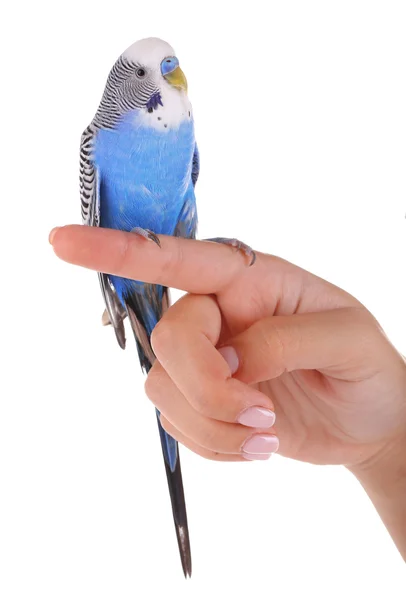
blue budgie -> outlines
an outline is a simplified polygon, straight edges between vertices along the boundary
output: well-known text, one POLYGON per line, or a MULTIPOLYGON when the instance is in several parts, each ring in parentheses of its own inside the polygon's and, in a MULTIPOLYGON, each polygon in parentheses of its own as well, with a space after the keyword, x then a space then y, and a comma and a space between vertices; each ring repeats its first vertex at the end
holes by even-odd
MULTIPOLYGON (((80 186, 82 218, 85 225, 117 229, 140 235, 160 245, 158 234, 195 238, 197 219, 194 188, 199 174, 199 155, 195 140, 192 108, 187 95, 187 81, 171 46, 155 37, 136 42, 119 57, 110 72, 101 102, 93 120, 82 135, 80 154, 80 186)), ((168 305, 168 292, 165 287, 126 279, 99 272, 99 279, 106 307, 102 322, 113 326, 120 347, 125 348, 124 318, 128 316, 136 341, 141 367, 148 373, 155 359, 150 343, 150 334, 168 305)), ((177 442, 162 429, 158 415, 158 425, 180 554, 185 576, 191 576, 191 558, 189 536, 178 446, 177 442)), ((213 241, 230 244, 242 250, 254 259, 252 251, 239 241, 215 237, 213 241)))

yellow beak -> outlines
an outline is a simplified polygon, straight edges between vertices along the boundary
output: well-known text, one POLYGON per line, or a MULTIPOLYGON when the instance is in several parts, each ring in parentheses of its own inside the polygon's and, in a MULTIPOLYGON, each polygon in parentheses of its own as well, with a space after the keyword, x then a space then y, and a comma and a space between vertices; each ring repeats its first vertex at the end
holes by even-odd
POLYGON ((172 71, 164 76, 167 81, 174 87, 178 89, 183 90, 187 93, 187 81, 185 76, 183 72, 179 66, 172 71))

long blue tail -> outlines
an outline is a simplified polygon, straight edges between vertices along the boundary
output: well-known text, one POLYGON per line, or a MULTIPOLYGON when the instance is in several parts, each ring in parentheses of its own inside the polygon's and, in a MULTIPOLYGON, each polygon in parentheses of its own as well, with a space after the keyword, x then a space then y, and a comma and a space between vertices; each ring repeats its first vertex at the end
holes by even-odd
MULTIPOLYGON (((124 293, 123 298, 135 337, 141 366, 147 374, 153 365, 154 357, 150 342, 150 336, 154 327, 161 317, 168 304, 167 289, 161 286, 146 284, 137 284, 133 289, 124 293)), ((191 555, 185 498, 184 493, 178 444, 170 435, 165 432, 161 425, 159 411, 157 411, 157 418, 160 438, 170 496, 175 527, 183 570, 185 577, 191 576, 191 555)))

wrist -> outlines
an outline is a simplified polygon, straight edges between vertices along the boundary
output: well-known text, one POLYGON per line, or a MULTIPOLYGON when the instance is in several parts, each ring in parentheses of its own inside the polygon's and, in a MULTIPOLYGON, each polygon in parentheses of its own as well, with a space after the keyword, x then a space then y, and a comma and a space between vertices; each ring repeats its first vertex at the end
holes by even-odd
POLYGON ((389 442, 377 453, 373 457, 362 463, 348 468, 361 483, 380 516, 406 563, 406 427, 404 431, 389 442))
POLYGON ((401 359, 401 366, 400 370, 395 377, 397 384, 395 387, 398 390, 396 394, 398 409, 397 426, 396 430, 390 438, 381 443, 374 449, 369 451, 367 459, 361 460, 357 463, 352 465, 347 465, 347 468, 359 479, 361 483, 371 485, 379 490, 383 485, 391 487, 400 483, 406 478, 406 358, 396 353, 401 359), (399 402, 401 406, 399 410, 399 402))
POLYGON ((396 487, 406 480, 406 423, 404 430, 383 446, 372 456, 363 462, 353 465, 347 467, 363 485, 367 485, 378 492, 383 492, 384 489, 396 487))

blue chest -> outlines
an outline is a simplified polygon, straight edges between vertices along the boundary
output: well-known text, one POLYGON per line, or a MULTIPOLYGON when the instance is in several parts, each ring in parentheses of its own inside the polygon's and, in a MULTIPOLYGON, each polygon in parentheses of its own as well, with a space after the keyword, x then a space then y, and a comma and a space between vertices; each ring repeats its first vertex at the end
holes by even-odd
POLYGON ((100 130, 96 135, 94 161, 100 176, 100 196, 101 226, 129 231, 137 226, 152 230, 156 233, 172 234, 187 195, 194 194, 191 179, 192 162, 195 145, 193 122, 188 120, 181 123, 178 128, 158 130, 142 123, 135 111, 126 116, 114 130, 100 130))

